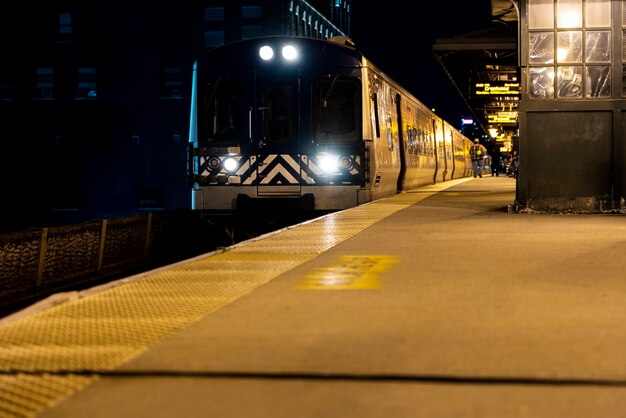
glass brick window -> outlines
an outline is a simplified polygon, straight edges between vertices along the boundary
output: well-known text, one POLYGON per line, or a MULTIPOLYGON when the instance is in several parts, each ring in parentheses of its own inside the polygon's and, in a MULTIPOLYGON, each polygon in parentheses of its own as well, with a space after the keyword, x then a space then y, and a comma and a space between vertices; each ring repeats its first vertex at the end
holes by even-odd
POLYGON ((626 98, 626 0, 622 0, 622 16, 621 20, 622 34, 622 49, 621 53, 622 69, 622 96, 626 98))
POLYGON ((598 99, 611 98, 612 93, 611 82, 611 0, 528 0, 528 93, 530 99, 576 99, 589 98, 598 99))

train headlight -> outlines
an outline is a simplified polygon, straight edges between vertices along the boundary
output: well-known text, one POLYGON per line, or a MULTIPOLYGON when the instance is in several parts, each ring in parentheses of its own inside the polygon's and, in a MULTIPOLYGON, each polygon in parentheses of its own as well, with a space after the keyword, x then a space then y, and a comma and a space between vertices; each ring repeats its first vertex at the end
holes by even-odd
POLYGON ((296 60, 298 56, 298 52, 296 48, 292 45, 284 45, 281 52, 284 59, 291 61, 296 60))
POLYGON ((327 174, 333 174, 338 172, 339 167, 339 163, 338 156, 334 155, 327 154, 319 156, 319 165, 323 172, 327 174))
POLYGON ((259 55, 262 59, 266 61, 272 59, 274 54, 273 50, 270 46, 266 45, 262 46, 259 50, 259 55))
POLYGON ((232 157, 229 157, 224 160, 223 165, 224 169, 228 171, 228 172, 232 172, 236 171, 238 167, 238 163, 236 159, 232 157))

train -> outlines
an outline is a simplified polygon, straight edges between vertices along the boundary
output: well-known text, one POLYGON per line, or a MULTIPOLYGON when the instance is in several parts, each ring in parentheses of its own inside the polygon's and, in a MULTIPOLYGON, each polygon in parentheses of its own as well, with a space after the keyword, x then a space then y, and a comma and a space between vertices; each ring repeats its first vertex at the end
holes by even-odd
POLYGON ((347 209, 412 189, 473 175, 469 153, 472 142, 380 69, 359 51, 352 40, 344 36, 323 39, 288 36, 269 36, 237 41, 206 52, 194 62, 190 115, 188 167, 192 210, 206 213, 261 208, 327 212, 347 209))

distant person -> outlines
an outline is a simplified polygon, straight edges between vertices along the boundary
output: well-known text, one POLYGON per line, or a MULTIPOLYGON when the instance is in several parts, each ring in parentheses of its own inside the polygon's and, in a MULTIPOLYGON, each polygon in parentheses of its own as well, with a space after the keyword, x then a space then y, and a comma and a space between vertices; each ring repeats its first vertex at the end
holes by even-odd
POLYGON ((472 162, 473 172, 474 178, 478 177, 477 176, 482 178, 482 173, 484 165, 484 158, 486 150, 480 143, 478 138, 474 139, 474 143, 470 149, 470 157, 472 162))
POLYGON ((518 172, 518 157, 516 151, 514 151, 511 160, 507 174, 510 178, 511 177, 517 178, 518 172))
POLYGON ((498 176, 501 172, 503 173, 502 169, 501 160, 501 155, 499 145, 495 144, 492 150, 491 154, 491 158, 492 176, 498 176))

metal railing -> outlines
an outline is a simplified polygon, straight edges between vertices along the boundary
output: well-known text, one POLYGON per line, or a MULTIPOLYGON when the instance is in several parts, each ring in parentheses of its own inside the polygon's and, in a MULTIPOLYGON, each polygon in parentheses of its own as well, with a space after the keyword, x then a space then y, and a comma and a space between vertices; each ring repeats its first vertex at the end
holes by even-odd
POLYGON ((154 213, 109 220, 93 221, 85 223, 0 234, 0 307, 6 307, 19 302, 49 294, 61 289, 150 265, 161 265, 195 255, 206 249, 198 248, 196 239, 198 228, 190 214, 179 212, 154 213))

